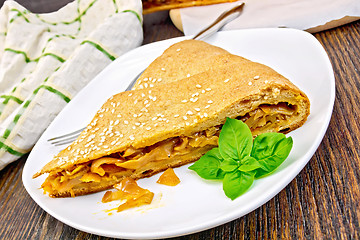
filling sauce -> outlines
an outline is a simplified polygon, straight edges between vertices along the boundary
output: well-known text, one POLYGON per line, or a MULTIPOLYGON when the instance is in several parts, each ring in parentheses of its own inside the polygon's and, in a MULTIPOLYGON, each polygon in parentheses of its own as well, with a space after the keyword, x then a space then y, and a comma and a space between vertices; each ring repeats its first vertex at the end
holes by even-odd
POLYGON ((177 176, 172 168, 168 168, 159 178, 157 182, 157 183, 169 186, 175 186, 179 184, 180 183, 180 179, 177 176))
POLYGON ((131 178, 124 178, 119 184, 115 184, 114 187, 118 191, 107 191, 104 195, 102 199, 102 203, 110 202, 116 200, 123 200, 126 201, 117 208, 117 212, 123 211, 127 209, 149 204, 153 201, 154 193, 146 189, 141 188, 136 182, 136 181, 131 178))

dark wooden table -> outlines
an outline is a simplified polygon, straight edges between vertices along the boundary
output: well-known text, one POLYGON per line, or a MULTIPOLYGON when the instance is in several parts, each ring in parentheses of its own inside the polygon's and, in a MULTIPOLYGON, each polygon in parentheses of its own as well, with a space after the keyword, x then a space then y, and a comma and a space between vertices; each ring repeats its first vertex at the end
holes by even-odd
MULTIPOLYGON (((360 20, 353 23, 327 31, 314 34, 324 47, 330 58, 334 69, 336 82, 336 99, 332 118, 326 134, 321 144, 315 154, 307 165, 291 183, 270 201, 247 215, 228 223, 209 230, 175 239, 311 239, 360 239, 360 104, 360 20)), ((40 208, 30 197, 24 188, 21 179, 22 170, 27 156, 9 165, 0 172, 0 239, 108 239, 80 231, 66 225, 55 219, 40 208)), ((144 16, 144 44, 183 35, 172 24, 166 11, 144 16)), ((58 9, 71 0, 18 0, 28 9, 35 12, 46 12, 58 9)))

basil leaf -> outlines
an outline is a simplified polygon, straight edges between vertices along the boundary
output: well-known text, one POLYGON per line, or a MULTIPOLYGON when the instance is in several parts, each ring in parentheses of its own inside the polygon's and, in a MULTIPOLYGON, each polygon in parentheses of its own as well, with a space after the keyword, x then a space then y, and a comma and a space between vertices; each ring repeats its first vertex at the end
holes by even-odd
POLYGON ((249 189, 253 183, 254 179, 254 172, 249 172, 233 171, 235 172, 230 172, 225 174, 225 176, 223 180, 223 189, 225 193, 226 196, 233 200, 240 196, 241 195, 249 189))
POLYGON ((253 138, 250 130, 247 125, 240 120, 232 119, 228 118, 223 126, 219 136, 219 150, 221 155, 223 159, 230 159, 239 160, 250 154, 252 148, 253 138))
POLYGON ((288 156, 291 150, 293 143, 293 141, 291 137, 286 138, 285 134, 277 133, 264 133, 255 138, 252 149, 251 156, 258 160, 258 161, 261 166, 261 168, 257 170, 255 177, 258 178, 262 177, 274 171, 288 156))
POLYGON ((221 161, 223 160, 219 152, 219 148, 213 148, 213 149, 209 151, 204 155, 197 161, 192 165, 188 168, 194 171, 201 177, 205 179, 223 179, 224 175, 224 173, 220 168, 221 161))
POLYGON ((231 172, 234 171, 237 167, 238 169, 239 164, 238 162, 232 159, 226 159, 222 161, 220 167, 223 171, 227 172, 231 172))
POLYGON ((258 161, 254 158, 250 156, 248 156, 241 160, 241 164, 239 168, 237 168, 241 171, 245 172, 249 172, 262 167, 258 161))

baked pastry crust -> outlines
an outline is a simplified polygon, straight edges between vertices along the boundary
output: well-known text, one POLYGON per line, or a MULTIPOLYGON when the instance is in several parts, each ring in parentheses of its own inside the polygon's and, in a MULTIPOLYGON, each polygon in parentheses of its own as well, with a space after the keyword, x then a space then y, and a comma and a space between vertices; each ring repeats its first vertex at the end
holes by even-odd
POLYGON ((192 1, 186 0, 142 0, 143 10, 143 14, 147 14, 159 11, 174 9, 189 7, 210 5, 229 2, 234 2, 238 0, 190 0, 192 1))
POLYGON ((192 40, 188 40, 176 44, 168 49, 165 53, 153 62, 140 78, 135 90, 120 93, 113 96, 100 108, 91 122, 75 142, 62 151, 50 162, 43 167, 34 177, 47 173, 51 174, 43 185, 44 190, 50 193, 51 197, 62 197, 82 195, 107 189, 125 177, 140 178, 147 177, 171 167, 177 167, 196 160, 209 150, 217 145, 216 138, 227 117, 241 119, 247 123, 251 118, 253 136, 265 132, 289 132, 303 125, 310 112, 310 102, 306 95, 287 79, 269 67, 232 54, 203 42, 192 40), (119 159, 113 166, 119 173, 106 173, 97 181, 82 181, 77 178, 76 187, 58 189, 50 188, 46 182, 57 178, 59 186, 65 181, 85 169, 89 172, 94 162, 105 157, 115 158, 116 155, 119 159), (206 64, 197 64, 193 57, 197 58, 203 54, 204 46, 212 56, 201 61, 206 64), (158 151, 153 158, 144 157, 153 152, 158 151), (259 124, 254 116, 261 119, 266 123, 259 124), (188 54, 186 48, 197 53, 194 55, 188 54), (274 111, 276 117, 267 118, 274 111), (181 61, 186 57, 190 61, 186 63, 181 61), (167 150, 167 156, 162 156, 167 150), (174 71, 179 74, 173 76, 174 71), (158 81, 161 77, 165 80, 158 81), (188 68, 183 67, 187 64, 188 68))

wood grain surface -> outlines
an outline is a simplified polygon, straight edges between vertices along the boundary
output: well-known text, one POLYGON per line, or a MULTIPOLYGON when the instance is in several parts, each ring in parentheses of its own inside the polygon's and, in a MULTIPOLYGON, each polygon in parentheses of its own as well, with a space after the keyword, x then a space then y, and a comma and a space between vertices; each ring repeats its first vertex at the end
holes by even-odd
MULTIPOLYGON (((267 203, 248 214, 236 220, 209 230, 182 237, 174 238, 195 240, 206 239, 355 239, 360 239, 360 125, 360 20, 353 23, 327 31, 314 34, 326 50, 334 69, 336 82, 336 97, 333 114, 329 127, 322 142, 314 155, 306 166, 289 185, 267 203)), ((30 197, 24 188, 21 179, 22 170, 27 156, 23 156, 20 160, 9 165, 0 172, 0 239, 109 239, 86 233, 70 227, 55 219, 41 209, 30 197)), ((167 12, 160 12, 146 15, 144 19, 144 44, 183 35, 172 25, 167 12)), ((56 10, 71 0, 18 0, 28 9, 35 12, 47 12, 56 10)))

